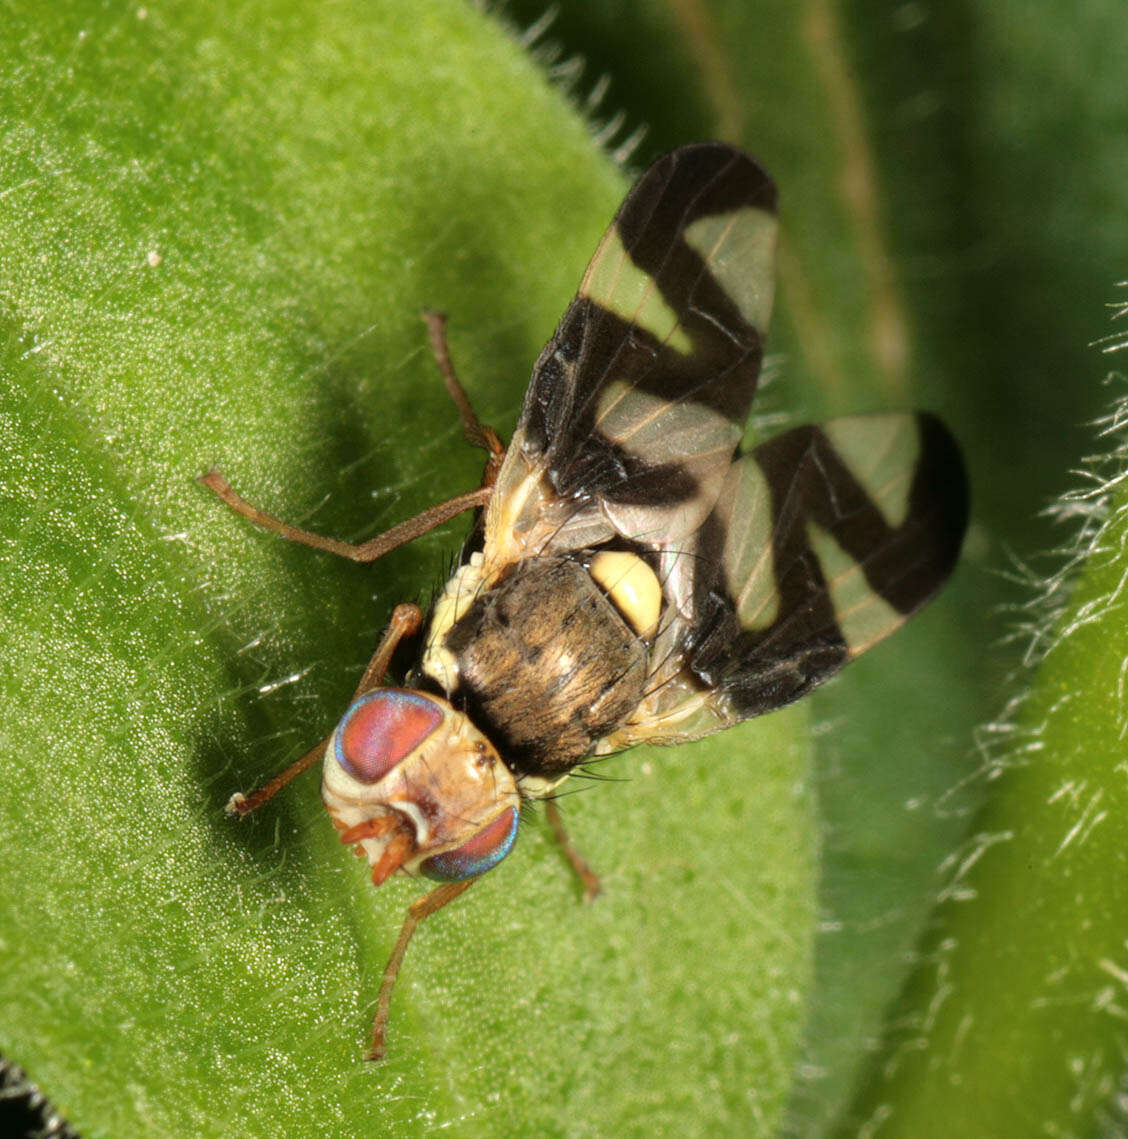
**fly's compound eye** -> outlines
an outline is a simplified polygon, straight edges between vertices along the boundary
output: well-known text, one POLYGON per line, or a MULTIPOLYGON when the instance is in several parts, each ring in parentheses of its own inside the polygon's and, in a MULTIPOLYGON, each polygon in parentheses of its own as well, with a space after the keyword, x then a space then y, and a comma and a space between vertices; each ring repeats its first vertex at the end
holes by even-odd
POLYGON ((340 722, 334 737, 334 755, 341 768, 361 784, 376 784, 439 727, 444 717, 443 709, 425 696, 402 689, 378 689, 356 700, 340 722))
POLYGON ((325 757, 321 794, 344 843, 358 845, 373 866, 372 879, 377 886, 400 869, 444 882, 459 882, 479 876, 495 866, 512 849, 518 825, 519 795, 512 774, 489 743, 467 718, 442 698, 407 689, 386 688, 367 693, 352 704, 338 725, 325 757))
POLYGON ((429 879, 442 882, 460 881, 479 876, 496 866, 512 849, 517 834, 518 814, 515 808, 509 807, 473 837, 458 847, 426 859, 419 866, 419 872, 429 879))

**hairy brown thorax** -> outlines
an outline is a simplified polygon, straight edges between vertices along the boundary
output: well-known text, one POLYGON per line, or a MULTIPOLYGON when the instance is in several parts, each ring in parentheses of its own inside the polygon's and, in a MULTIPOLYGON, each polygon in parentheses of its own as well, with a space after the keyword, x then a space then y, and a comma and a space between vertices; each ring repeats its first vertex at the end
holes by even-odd
POLYGON ((517 773, 550 776, 567 772, 635 709, 640 701, 647 672, 648 645, 632 631, 580 562, 571 558, 546 558, 525 563, 496 587, 482 593, 448 632, 444 646, 458 658, 460 682, 458 695, 477 724, 493 739, 510 767, 517 773))

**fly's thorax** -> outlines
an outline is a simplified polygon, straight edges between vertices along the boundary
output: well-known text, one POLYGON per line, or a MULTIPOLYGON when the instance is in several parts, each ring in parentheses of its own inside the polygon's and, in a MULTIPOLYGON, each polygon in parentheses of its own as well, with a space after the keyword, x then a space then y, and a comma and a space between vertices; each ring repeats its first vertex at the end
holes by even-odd
POLYGON ((399 869, 447 882, 476 876, 495 866, 510 850, 515 839, 520 798, 512 775, 489 740, 465 716, 440 697, 408 689, 380 688, 354 701, 330 738, 324 758, 322 795, 332 820, 346 842, 356 844, 372 865, 377 885, 399 869))
MULTIPOLYGON (((591 753, 595 743, 627 718, 641 700, 648 670, 649 640, 622 615, 610 590, 595 581, 583 556, 532 558, 515 566, 509 575, 476 597, 445 634, 442 648, 456 661, 458 682, 452 696, 496 742, 526 794, 536 795, 537 777, 551 785, 591 753)), ((619 586, 622 573, 609 581, 619 586)), ((639 622, 651 626, 648 615, 639 622)))

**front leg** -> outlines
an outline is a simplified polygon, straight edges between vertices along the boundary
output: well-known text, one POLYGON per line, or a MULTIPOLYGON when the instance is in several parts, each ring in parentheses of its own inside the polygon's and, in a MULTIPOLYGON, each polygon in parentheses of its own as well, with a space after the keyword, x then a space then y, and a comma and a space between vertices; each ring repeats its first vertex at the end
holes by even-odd
POLYGON ((373 1023, 371 1044, 363 1059, 371 1061, 383 1059, 386 1053, 386 1032, 392 994, 408 945, 418 925, 465 891, 477 879, 472 878, 462 881, 444 883, 411 904, 407 911, 401 931, 385 969, 373 1023))
MULTIPOLYGON (((383 680, 395 651, 402 639, 415 635, 422 626, 423 614, 419 607, 412 603, 403 603, 396 607, 386 630, 362 677, 350 704, 370 690, 379 686, 383 680)), ((325 738, 298 760, 249 795, 237 791, 232 795, 225 808, 227 814, 242 817, 260 807, 297 776, 323 759, 330 737, 325 738)))

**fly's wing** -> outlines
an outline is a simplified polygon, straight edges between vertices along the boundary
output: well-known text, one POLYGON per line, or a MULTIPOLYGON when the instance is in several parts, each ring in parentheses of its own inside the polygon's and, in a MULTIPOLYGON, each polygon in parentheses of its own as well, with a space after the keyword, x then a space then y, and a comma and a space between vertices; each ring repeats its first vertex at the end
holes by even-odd
POLYGON ((723 144, 698 144, 677 149, 652 165, 630 191, 590 263, 578 293, 537 362, 520 419, 486 517, 485 551, 488 578, 521 558, 595 546, 619 537, 653 551, 675 549, 699 529, 717 501, 753 399, 772 302, 777 193, 770 178, 748 155, 723 144))
POLYGON ((694 738, 796 700, 898 627, 935 594, 948 577, 958 557, 967 522, 968 484, 958 445, 933 414, 911 413, 849 417, 794 429, 764 443, 732 464, 714 510, 692 542, 670 559, 666 577, 681 607, 660 631, 652 653, 654 666, 649 695, 628 723, 600 746, 600 753, 641 741, 670 742, 694 738))
POLYGON ((769 177, 750 157, 723 144, 701 144, 676 150, 654 164, 631 190, 603 239, 562 322, 536 364, 523 411, 487 510, 480 580, 487 587, 520 559, 614 545, 635 553, 655 569, 662 588, 662 620, 649 640, 649 685, 636 713, 597 746, 597 754, 644 740, 672 742, 702 735, 795 700, 898 626, 939 588, 956 562, 967 519, 967 483, 957 445, 936 417, 920 414, 856 417, 789 431, 733 462, 756 386, 771 307, 777 195, 769 177))

